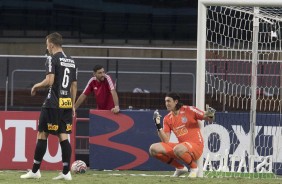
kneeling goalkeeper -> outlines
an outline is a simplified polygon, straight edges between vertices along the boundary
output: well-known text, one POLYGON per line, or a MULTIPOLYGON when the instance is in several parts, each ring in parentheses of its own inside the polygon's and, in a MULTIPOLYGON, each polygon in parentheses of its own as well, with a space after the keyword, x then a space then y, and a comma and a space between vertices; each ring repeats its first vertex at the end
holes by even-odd
POLYGON ((200 130, 198 120, 203 120, 212 121, 214 118, 215 110, 209 107, 205 112, 198 109, 192 106, 187 106, 182 104, 180 100, 180 96, 176 93, 168 93, 165 98, 165 104, 168 111, 171 111, 163 118, 163 129, 160 123, 160 116, 158 112, 159 111, 155 111, 153 119, 154 119, 158 132, 158 134, 162 142, 152 144, 149 149, 150 155, 158 159, 163 162, 168 164, 176 168, 176 170, 173 177, 177 177, 188 172, 187 167, 178 161, 183 161, 186 165, 190 167, 190 173, 188 177, 197 177, 198 173, 198 167, 195 160, 199 159, 203 152, 203 147, 204 145, 202 136, 200 130), (175 143, 169 142, 171 133, 171 131, 175 134, 177 138, 179 143, 175 143))

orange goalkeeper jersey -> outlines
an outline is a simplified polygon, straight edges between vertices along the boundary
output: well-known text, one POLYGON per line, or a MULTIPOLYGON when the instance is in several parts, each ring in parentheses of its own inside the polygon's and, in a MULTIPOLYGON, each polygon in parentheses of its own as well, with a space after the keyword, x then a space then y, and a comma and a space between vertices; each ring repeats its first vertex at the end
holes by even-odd
POLYGON ((185 105, 181 107, 178 115, 175 115, 171 112, 164 117, 163 124, 163 128, 164 132, 169 132, 173 131, 176 136, 177 137, 179 142, 189 142, 198 144, 203 146, 203 141, 198 122, 198 120, 203 120, 204 116, 204 112, 192 106, 185 106, 185 105))

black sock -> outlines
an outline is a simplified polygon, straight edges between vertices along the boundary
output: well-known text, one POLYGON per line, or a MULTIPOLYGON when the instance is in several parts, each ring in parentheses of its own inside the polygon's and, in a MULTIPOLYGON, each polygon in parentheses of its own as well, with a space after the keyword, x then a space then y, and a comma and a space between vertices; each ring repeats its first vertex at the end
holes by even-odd
POLYGON ((67 174, 70 170, 70 165, 71 155, 72 149, 70 144, 68 140, 63 140, 65 141, 60 142, 62 153, 63 170, 63 174, 67 174))
POLYGON ((38 139, 35 150, 34 158, 34 162, 32 170, 33 173, 36 173, 39 169, 43 158, 47 148, 47 140, 39 139, 38 139))

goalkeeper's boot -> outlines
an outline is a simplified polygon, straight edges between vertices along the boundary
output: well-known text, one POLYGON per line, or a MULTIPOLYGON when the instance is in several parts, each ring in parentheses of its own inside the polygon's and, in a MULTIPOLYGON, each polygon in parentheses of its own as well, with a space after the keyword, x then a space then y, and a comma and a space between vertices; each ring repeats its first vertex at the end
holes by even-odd
POLYGON ((171 177, 178 177, 184 174, 188 173, 188 171, 187 167, 183 166, 185 167, 181 169, 177 169, 177 167, 174 173, 171 177))
POLYGON ((59 176, 53 178, 53 180, 64 180, 62 179, 67 180, 72 180, 72 177, 70 171, 66 174, 66 175, 61 172, 60 171, 59 176))
POLYGON ((33 171, 31 170, 30 170, 25 174, 21 175, 20 178, 25 179, 37 179, 41 178, 41 174, 39 169, 36 173, 31 172, 33 171))
POLYGON ((198 167, 196 168, 192 168, 191 167, 190 172, 188 176, 190 178, 196 178, 198 175, 198 167))

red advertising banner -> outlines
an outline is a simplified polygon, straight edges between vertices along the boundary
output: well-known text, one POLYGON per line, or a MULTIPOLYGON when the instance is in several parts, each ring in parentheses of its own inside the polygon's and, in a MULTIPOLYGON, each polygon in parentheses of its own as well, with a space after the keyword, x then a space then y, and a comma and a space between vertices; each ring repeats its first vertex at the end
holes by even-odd
MULTIPOLYGON (((40 112, 20 111, 0 111, 0 169, 17 169, 23 170, 32 168, 33 160, 34 153, 37 139, 37 128, 40 112)), ((41 165, 41 170, 58 170, 62 169, 61 154, 61 150, 59 142, 57 137, 49 134, 48 142, 48 146, 41 165)), ((70 136, 70 140, 72 147, 72 161, 74 161, 75 155, 75 148, 74 144, 75 138, 75 131, 70 136)))

